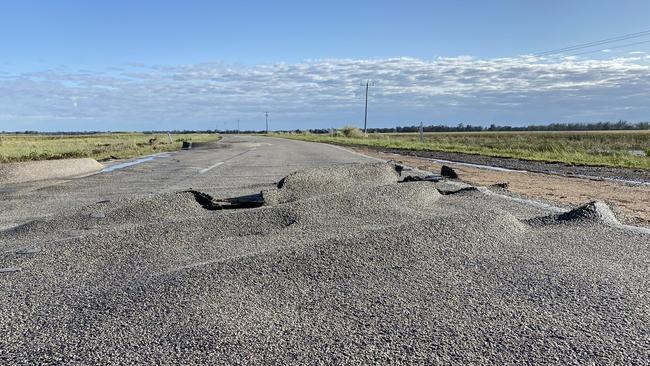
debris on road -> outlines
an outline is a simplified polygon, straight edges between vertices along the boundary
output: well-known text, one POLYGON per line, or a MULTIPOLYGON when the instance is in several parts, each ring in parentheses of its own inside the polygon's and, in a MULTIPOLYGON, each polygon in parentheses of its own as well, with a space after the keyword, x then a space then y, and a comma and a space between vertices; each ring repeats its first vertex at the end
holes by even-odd
MULTIPOLYGON (((579 175, 562 176, 557 174, 547 174, 522 171, 497 171, 475 168, 468 166, 458 166, 454 168, 464 182, 472 185, 483 186, 489 186, 507 181, 509 192, 530 198, 547 201, 563 207, 580 205, 587 201, 599 200, 608 203, 614 211, 625 216, 619 218, 629 224, 642 225, 650 228, 650 180, 646 179, 649 171, 640 171, 638 179, 642 179, 644 184, 637 184, 624 180, 614 180, 607 178, 598 182, 579 175)), ((442 165, 425 158, 404 155, 399 157, 396 162, 428 171, 435 171, 440 169, 442 165)), ((368 155, 387 160, 396 159, 395 154, 387 154, 365 149, 355 149, 368 155)), ((597 171, 602 167, 590 167, 590 169, 597 171)))
POLYGON ((403 183, 420 181, 439 182, 442 178, 443 177, 435 175, 417 176, 410 176, 410 175, 405 177, 399 182, 403 183))
POLYGON ((0 268, 30 268, 12 275, 0 276, 0 329, 0 364, 77 363, 126 363, 197 364, 220 363, 257 364, 272 361, 285 364, 326 363, 390 364, 395 363, 451 364, 570 363, 578 362, 639 364, 648 347, 650 324, 648 253, 649 233, 620 226, 604 203, 592 203, 560 214, 519 201, 507 200, 456 181, 401 181, 393 164, 344 164, 304 170, 286 176, 276 188, 236 198, 219 199, 199 188, 184 192, 165 193, 119 199, 38 220, 0 232, 0 268), (13 254, 17 249, 37 247, 48 237, 47 255, 20 258, 13 254), (84 238, 70 236, 96 222, 89 215, 100 207, 106 218, 84 238), (264 202, 258 207, 229 210, 204 208, 226 202, 264 202))
POLYGON ((454 169, 446 165, 442 165, 441 170, 441 176, 452 179, 457 179, 458 177, 458 175, 454 169))
POLYGON ((507 182, 498 182, 500 183, 495 183, 490 185, 491 188, 494 188, 504 190, 508 190, 509 188, 509 183, 507 182))

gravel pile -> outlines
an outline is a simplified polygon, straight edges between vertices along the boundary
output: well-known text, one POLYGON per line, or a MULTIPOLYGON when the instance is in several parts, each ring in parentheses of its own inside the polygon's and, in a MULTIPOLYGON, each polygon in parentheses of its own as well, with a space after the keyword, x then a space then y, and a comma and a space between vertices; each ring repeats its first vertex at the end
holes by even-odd
POLYGON ((562 224, 567 222, 584 221, 590 222, 594 224, 605 223, 612 225, 620 225, 620 223, 605 202, 594 201, 563 213, 550 216, 542 217, 529 220, 529 223, 533 225, 539 225, 562 224))
POLYGON ((256 209, 206 210, 189 191, 93 204, 67 216, 34 222, 0 233, 0 268, 18 269, 0 273, 0 362, 4 364, 101 364, 363 363, 520 364, 524 363, 641 364, 648 361, 650 322, 648 255, 650 235, 627 229, 610 220, 605 204, 595 203, 561 215, 469 189, 453 191, 450 184, 422 181, 402 183, 392 164, 335 166, 296 173, 286 177, 278 189, 264 192, 265 205, 256 209))
POLYGON ((277 189, 266 190, 262 192, 264 200, 267 204, 276 204, 290 202, 322 194, 354 190, 364 187, 374 187, 398 182, 400 166, 383 163, 375 164, 345 164, 322 167, 299 171, 288 175, 279 182, 277 189))

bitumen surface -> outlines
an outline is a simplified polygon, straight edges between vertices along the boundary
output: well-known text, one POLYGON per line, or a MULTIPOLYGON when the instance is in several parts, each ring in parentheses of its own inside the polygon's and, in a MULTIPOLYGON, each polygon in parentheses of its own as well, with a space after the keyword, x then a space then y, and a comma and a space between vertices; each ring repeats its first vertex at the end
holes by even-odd
POLYGON ((79 179, 3 186, 0 190, 0 251, 0 364, 415 364, 647 364, 650 356, 649 253, 650 233, 621 225, 604 203, 594 202, 565 212, 446 181, 403 181, 410 171, 335 147, 313 143, 259 137, 227 136, 221 142, 196 149, 166 154, 141 163, 79 179))

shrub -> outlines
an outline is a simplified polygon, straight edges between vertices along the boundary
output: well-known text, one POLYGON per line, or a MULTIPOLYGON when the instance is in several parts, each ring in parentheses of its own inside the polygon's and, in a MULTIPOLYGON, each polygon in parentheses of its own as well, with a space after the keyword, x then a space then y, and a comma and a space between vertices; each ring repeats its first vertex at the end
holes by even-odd
POLYGON ((351 138, 359 138, 363 137, 363 135, 362 131, 358 128, 350 125, 347 125, 340 130, 344 137, 351 138))

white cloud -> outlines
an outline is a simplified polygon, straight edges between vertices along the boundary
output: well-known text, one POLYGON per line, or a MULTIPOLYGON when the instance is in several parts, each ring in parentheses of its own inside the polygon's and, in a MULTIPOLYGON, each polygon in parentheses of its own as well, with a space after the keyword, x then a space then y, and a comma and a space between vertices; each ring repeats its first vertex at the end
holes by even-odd
POLYGON ((389 125, 402 121, 427 121, 433 123, 467 121, 478 123, 532 123, 574 120, 586 116, 595 119, 642 118, 650 112, 647 101, 650 90, 650 66, 645 58, 634 57, 596 60, 574 58, 548 59, 529 56, 487 59, 463 56, 429 60, 402 58, 358 60, 354 59, 323 59, 291 64, 244 66, 219 63, 155 67, 138 64, 104 70, 76 72, 61 70, 42 71, 18 75, 5 74, 0 80, 0 129, 22 129, 21 125, 37 119, 49 129, 60 129, 61 120, 94 120, 98 124, 87 129, 106 129, 118 125, 140 130, 157 126, 202 128, 214 128, 214 121, 258 120, 262 111, 271 110, 277 128, 299 128, 336 125, 361 119, 363 90, 358 83, 367 79, 375 80, 375 85, 371 90, 372 116, 377 123, 389 125), (620 110, 623 102, 627 109, 620 110))

